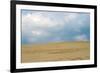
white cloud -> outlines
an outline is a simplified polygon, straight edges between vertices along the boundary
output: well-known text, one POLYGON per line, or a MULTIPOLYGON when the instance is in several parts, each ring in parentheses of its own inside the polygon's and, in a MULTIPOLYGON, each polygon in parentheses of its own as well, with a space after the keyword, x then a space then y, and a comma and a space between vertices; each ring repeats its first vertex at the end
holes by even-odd
MULTIPOLYGON (((46 28, 51 27, 55 27, 60 25, 59 22, 60 21, 56 21, 52 19, 48 16, 46 16, 41 12, 37 12, 39 13, 29 13, 25 15, 22 16, 22 23, 24 27, 25 24, 29 26, 30 24, 30 26, 41 27, 46 28)), ((61 25, 62 25, 62 24, 61 23, 61 25)))
POLYGON ((51 19, 49 15, 47 15, 43 12, 35 12, 37 13, 33 12, 32 13, 22 14, 22 31, 24 35, 37 36, 45 36, 50 35, 50 33, 44 30, 47 29, 56 29, 54 30, 59 29, 61 28, 61 25, 62 27, 64 23, 63 22, 51 19))
POLYGON ((32 31, 32 34, 35 35, 41 35, 43 33, 40 31, 32 31))
POLYGON ((40 30, 33 30, 32 32, 32 36, 40 36, 40 38, 42 34, 42 36, 46 36, 50 35, 50 33, 46 31, 40 30))
POLYGON ((64 18, 66 22, 67 24, 68 22, 67 26, 71 28, 73 30, 77 32, 81 32, 81 28, 89 26, 89 16, 87 19, 87 15, 88 15, 90 14, 86 14, 76 13, 69 13, 65 14, 64 18), (88 21, 88 22, 87 23, 87 21, 88 21))
POLYGON ((66 15, 65 13, 64 19, 67 24, 68 27, 73 30, 77 32, 80 32, 80 28, 82 26, 78 23, 82 21, 80 20, 78 20, 78 16, 80 16, 76 13, 67 13, 66 15), (76 20, 77 20, 77 21, 76 22, 76 20))
POLYGON ((77 19, 78 15, 77 13, 68 13, 63 15, 66 15, 64 17, 65 21, 69 23, 70 22, 76 19, 77 19))
POLYGON ((82 34, 83 35, 77 35, 74 39, 77 41, 88 41, 88 39, 86 35, 82 34))

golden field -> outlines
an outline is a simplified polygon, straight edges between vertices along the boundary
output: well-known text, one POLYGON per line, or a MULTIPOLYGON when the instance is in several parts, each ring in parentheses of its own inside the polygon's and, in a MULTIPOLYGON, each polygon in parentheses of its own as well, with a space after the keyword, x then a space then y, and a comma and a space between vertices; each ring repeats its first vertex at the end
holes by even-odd
POLYGON ((21 62, 23 63, 38 62, 53 61, 65 61, 80 60, 86 60, 90 59, 90 42, 84 41, 85 42, 81 41, 77 41, 79 42, 62 42, 56 43, 58 42, 54 43, 41 44, 33 45, 34 44, 26 45, 22 45, 21 54, 21 62))

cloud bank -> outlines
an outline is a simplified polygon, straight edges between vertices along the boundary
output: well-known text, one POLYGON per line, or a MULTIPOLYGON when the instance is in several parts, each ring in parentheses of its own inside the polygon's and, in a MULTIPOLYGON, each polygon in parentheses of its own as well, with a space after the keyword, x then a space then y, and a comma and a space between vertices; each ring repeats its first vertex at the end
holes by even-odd
POLYGON ((89 13, 82 13, 66 12, 55 12, 39 11, 23 10, 22 11, 22 25, 21 23, 22 27, 22 44, 27 43, 44 43, 53 42, 68 41, 89 41, 90 31, 90 17, 89 13))

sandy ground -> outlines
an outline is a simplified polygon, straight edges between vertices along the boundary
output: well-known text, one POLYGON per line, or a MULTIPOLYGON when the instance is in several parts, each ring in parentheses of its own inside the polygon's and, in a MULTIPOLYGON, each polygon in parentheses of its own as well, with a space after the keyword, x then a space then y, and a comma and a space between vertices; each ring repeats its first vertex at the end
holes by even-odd
POLYGON ((52 43, 44 44, 38 45, 40 44, 36 45, 31 45, 33 44, 29 45, 22 45, 21 54, 21 62, 23 63, 38 62, 54 61, 64 61, 79 60, 86 60, 90 58, 90 46, 89 44, 91 43, 87 42, 61 42, 59 43, 52 43))

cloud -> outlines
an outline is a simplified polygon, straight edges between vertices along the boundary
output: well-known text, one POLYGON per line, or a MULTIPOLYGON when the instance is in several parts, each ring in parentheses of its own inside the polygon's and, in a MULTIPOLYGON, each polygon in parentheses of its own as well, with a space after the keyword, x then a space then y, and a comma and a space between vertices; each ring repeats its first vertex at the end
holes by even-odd
POLYGON ((81 34, 84 30, 81 29, 84 27, 90 26, 89 25, 89 15, 84 13, 85 14, 77 13, 57 12, 50 12, 34 11, 24 11, 23 9, 22 14, 22 35, 23 39, 25 37, 26 40, 27 38, 28 43, 34 43, 54 41, 56 42, 57 41, 65 41, 74 39, 75 40, 87 40, 87 36, 84 32, 84 35, 78 35, 81 34), (72 37, 73 35, 73 39, 72 37))
POLYGON ((71 22, 72 21, 77 19, 78 17, 78 13, 66 13, 65 15, 64 13, 64 18, 67 23, 71 22))
POLYGON ((53 30, 57 30, 61 28, 62 28, 62 27, 64 24, 64 22, 60 20, 59 21, 55 18, 57 17, 55 15, 52 19, 52 17, 50 17, 54 15, 52 13, 48 13, 52 15, 49 15, 47 13, 49 12, 41 12, 27 11, 27 12, 25 15, 23 12, 22 17, 22 34, 25 36, 29 35, 27 36, 34 36, 32 35, 37 36, 44 36, 51 35, 49 34, 51 33, 46 30, 52 31, 53 30))
POLYGON ((69 28, 77 32, 80 32, 82 28, 87 27, 89 26, 90 22, 90 18, 89 13, 66 13, 64 17, 64 18, 66 22, 68 27, 71 27, 69 28))
POLYGON ((35 13, 29 13, 25 15, 22 16, 22 24, 25 25, 26 24, 27 25, 28 23, 28 26, 33 26, 38 27, 42 28, 40 27, 45 28, 55 27, 61 25, 63 24, 61 23, 59 23, 59 21, 51 19, 50 16, 45 16, 45 13, 39 12, 35 13))
POLYGON ((39 31, 32 31, 32 34, 35 35, 40 35, 44 33, 40 31, 39 31))
POLYGON ((46 31, 38 30, 33 30, 32 33, 33 36, 40 36, 40 38, 42 34, 42 36, 46 36, 50 35, 50 33, 46 31))
POLYGON ((83 35, 80 35, 75 36, 75 39, 74 37, 75 41, 88 41, 89 40, 86 35, 82 34, 83 35))

